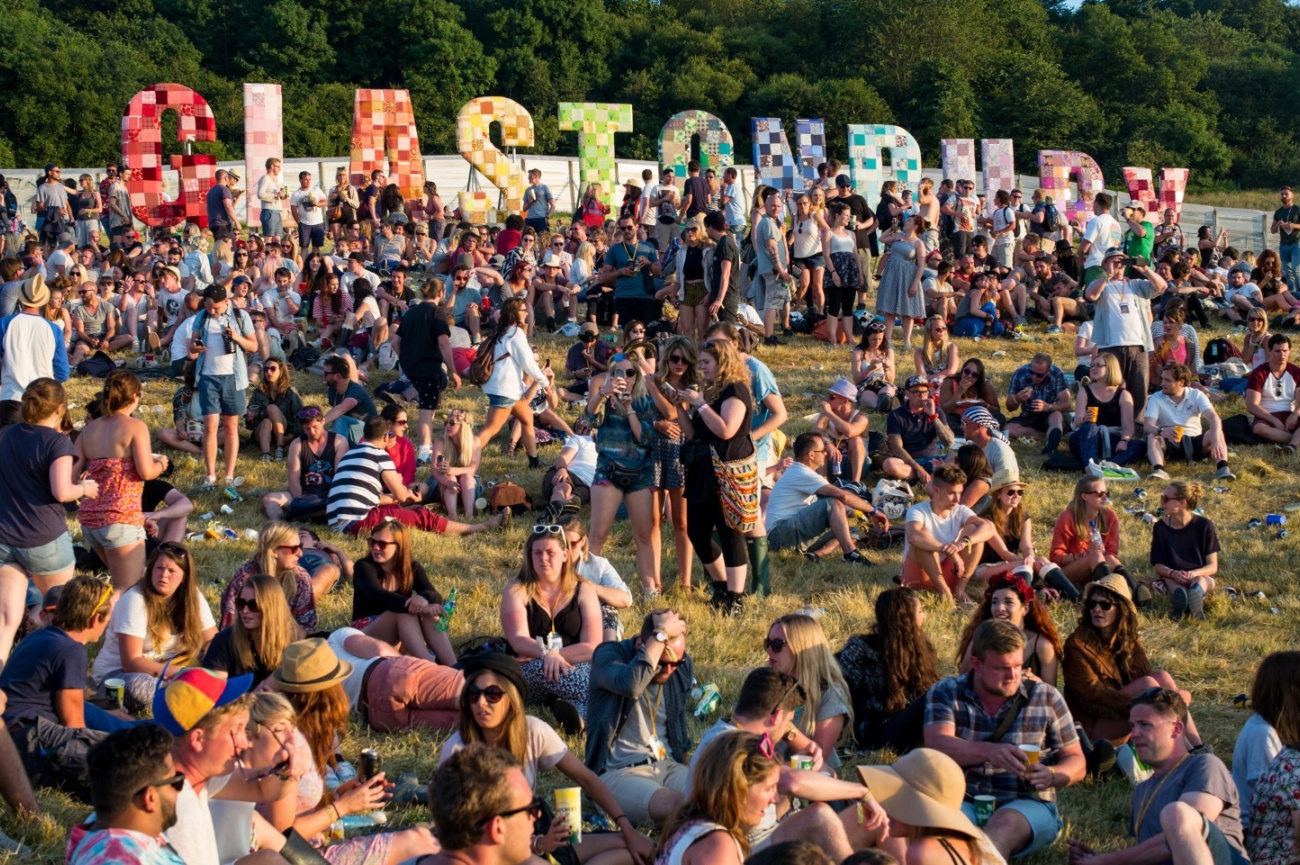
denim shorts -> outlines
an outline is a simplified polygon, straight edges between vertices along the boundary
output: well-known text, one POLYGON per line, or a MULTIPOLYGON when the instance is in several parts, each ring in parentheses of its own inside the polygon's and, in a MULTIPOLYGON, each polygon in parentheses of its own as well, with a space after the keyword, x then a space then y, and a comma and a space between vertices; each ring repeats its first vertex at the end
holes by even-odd
MULTIPOLYGON (((1026 847, 1014 854, 1012 858, 1023 858, 1050 846, 1058 836, 1063 826, 1055 802, 1027 798, 1014 800, 1005 804, 998 806, 998 810, 1010 809, 1020 814, 1031 827, 1032 839, 1026 847)), ((962 805, 962 811, 973 823, 975 820, 975 807, 973 802, 965 801, 962 805)))
POLYGON ((205 416, 211 415, 240 416, 246 413, 246 401, 244 393, 236 387, 234 374, 230 375, 202 375, 196 382, 200 403, 201 413, 205 416))
POLYGON ((60 573, 72 567, 76 563, 71 540, 66 531, 61 537, 40 546, 25 548, 0 544, 0 565, 16 564, 30 575, 44 576, 60 573))
POLYGON ((83 537, 90 546, 108 550, 126 546, 138 542, 146 541, 146 530, 141 526, 136 526, 128 524, 115 523, 101 528, 92 528, 82 527, 83 537))
POLYGON ((488 394, 490 408, 512 408, 518 400, 505 396, 493 394, 488 394))
POLYGON ((816 542, 827 535, 830 527, 830 521, 834 500, 823 496, 789 517, 773 525, 768 532, 769 549, 776 551, 787 549, 796 549, 804 551, 814 548, 816 542))

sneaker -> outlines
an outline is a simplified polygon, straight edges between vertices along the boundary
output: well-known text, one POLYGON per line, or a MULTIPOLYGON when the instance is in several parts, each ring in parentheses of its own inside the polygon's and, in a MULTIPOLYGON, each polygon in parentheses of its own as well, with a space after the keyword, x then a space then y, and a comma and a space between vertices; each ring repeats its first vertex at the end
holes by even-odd
POLYGON ((787 337, 793 336, 794 333, 793 329, 787 326, 782 326, 782 334, 787 337))
POLYGON ((422 446, 418 449, 417 458, 417 465, 421 467, 428 467, 431 463, 431 448, 422 446))
POLYGON ((1188 591, 1184 587, 1178 586, 1171 592, 1171 607, 1170 612, 1171 618, 1175 621, 1181 620, 1187 612, 1188 604, 1188 591))
POLYGON ((1060 334, 1064 332, 1063 328, 1059 326, 1055 325, 1051 325, 1046 329, 1046 334, 1051 335, 1060 334))
POLYGON ((842 556, 843 562, 861 565, 871 565, 872 563, 869 559, 857 550, 853 550, 848 553, 842 556))
POLYGON ((268 464, 272 462, 274 457, 269 453, 263 453, 261 456, 261 460, 264 464, 268 464))
POLYGON ((1144 583, 1140 583, 1134 593, 1134 598, 1135 606, 1140 610, 1144 610, 1149 609, 1153 602, 1153 595, 1149 586, 1144 583))
POLYGON ((787 344, 785 341, 780 339, 774 335, 763 338, 763 344, 767 346, 783 346, 787 344))
POLYGON ((1108 739, 1101 739, 1093 744, 1093 748, 1088 760, 1089 773, 1098 779, 1104 777, 1114 769, 1117 758, 1117 752, 1113 744, 1108 739))
POLYGON ((274 461, 279 462, 284 462, 286 455, 286 451, 284 446, 277 446, 274 453, 274 461))
POLYGON ((802 555, 804 559, 812 563, 820 562, 821 558, 815 553, 811 551, 804 551, 802 555))
POLYGON ((1216 472, 1215 478, 1219 480, 1234 480, 1238 477, 1231 471, 1230 467, 1226 465, 1219 468, 1216 472))
POLYGON ((214 492, 217 488, 217 480, 215 476, 207 476, 206 481, 190 491, 196 494, 202 494, 214 492))
POLYGON ((1187 613, 1193 620, 1200 621, 1205 621, 1204 603, 1205 595, 1204 590, 1198 585, 1190 588, 1187 592, 1187 613))
POLYGON ((1163 466, 1157 466, 1148 476, 1148 480, 1159 480, 1168 481, 1171 477, 1168 472, 1164 470, 1163 466))
POLYGON ((1014 317, 1014 322, 1016 326, 1021 328, 1026 327, 1028 323, 1026 317, 1018 315, 1014 317))
POLYGON ((743 614, 745 593, 739 592, 728 592, 728 597, 722 605, 721 610, 724 616, 735 618, 743 614))
POLYGON ((153 329, 148 329, 146 338, 146 342, 149 348, 156 352, 160 347, 160 340, 158 335, 153 329))
POLYGON ((1150 778, 1153 774, 1152 770, 1141 762, 1131 744, 1127 744, 1117 749, 1115 764, 1131 782, 1135 785, 1150 778))

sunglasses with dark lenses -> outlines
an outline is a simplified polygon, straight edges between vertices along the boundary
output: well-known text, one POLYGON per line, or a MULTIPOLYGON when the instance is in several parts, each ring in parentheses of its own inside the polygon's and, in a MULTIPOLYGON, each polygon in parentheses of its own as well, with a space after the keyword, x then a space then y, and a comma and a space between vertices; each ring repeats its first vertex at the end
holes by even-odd
POLYGON ((280 545, 276 547, 277 550, 282 551, 296 553, 302 553, 302 544, 291 545, 287 544, 285 545, 280 545))
POLYGON ((472 705, 478 701, 480 697, 485 698, 489 704, 494 705, 500 702, 505 695, 505 691, 498 686, 492 685, 482 688, 472 685, 466 687, 466 693, 467 703, 472 705))
POLYGON ((182 791, 186 778, 182 772, 178 772, 174 775, 166 778, 151 782, 141 787, 133 793, 133 798, 143 793, 150 788, 172 787, 178 793, 182 791))
POLYGON ((668 359, 669 363, 678 364, 684 364, 688 362, 684 356, 678 354, 670 355, 668 359))
POLYGON ((1115 605, 1113 601, 1103 598, 1089 599, 1085 605, 1088 610, 1099 609, 1103 611, 1110 611, 1115 605))
POLYGON ((259 608, 256 599, 246 599, 238 596, 235 600, 235 606, 238 611, 242 611, 246 610, 253 613, 259 612, 259 608))
POLYGON ((544 807, 542 803, 539 799, 534 799, 531 803, 525 806, 500 813, 484 819, 479 825, 480 829, 492 820, 498 817, 502 818, 506 818, 523 813, 527 813, 528 817, 535 822, 540 819, 544 812, 544 807))
POLYGON ((779 638, 769 638, 763 639, 763 645, 764 649, 774 654, 778 654, 784 650, 788 644, 787 640, 779 638))
POLYGON ((392 546, 398 546, 398 542, 381 540, 371 537, 368 542, 369 546, 373 548, 379 548, 383 549, 392 546))

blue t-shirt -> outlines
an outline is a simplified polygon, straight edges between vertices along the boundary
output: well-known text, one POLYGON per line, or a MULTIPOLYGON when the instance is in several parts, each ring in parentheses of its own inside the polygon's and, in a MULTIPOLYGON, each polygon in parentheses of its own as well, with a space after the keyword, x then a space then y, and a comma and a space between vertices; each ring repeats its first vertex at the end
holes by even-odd
POLYGON ((54 709, 54 693, 61 690, 82 690, 87 683, 88 661, 85 647, 71 638, 60 628, 49 626, 33 632, 18 643, 0 675, 0 690, 4 691, 8 700, 4 715, 6 725, 19 721, 41 718, 56 724, 61 723, 54 709))
MULTIPOLYGON (((657 260, 658 254, 654 247, 647 243, 639 243, 634 246, 630 244, 620 242, 609 247, 605 256, 605 264, 617 270, 630 265, 635 266, 637 259, 642 256, 653 262, 657 260)), ((653 277, 647 280, 639 270, 630 277, 619 276, 615 284, 614 299, 641 299, 652 298, 655 291, 653 277)))
POLYGON ((225 201, 233 199, 233 194, 230 188, 222 183, 209 188, 206 198, 206 208, 210 227, 228 227, 232 225, 230 217, 225 206, 225 201))
MULTIPOLYGON (((751 429, 756 429, 767 422, 772 417, 772 411, 762 403, 771 393, 780 396, 779 386, 771 370, 761 361, 750 356, 746 362, 751 374, 751 389, 754 404, 751 425, 751 429)), ((771 440, 771 433, 754 441, 758 462, 767 461, 771 440)))
POLYGON ((358 382, 351 382, 346 392, 341 396, 332 388, 328 390, 329 405, 333 407, 348 397, 356 400, 356 405, 346 415, 362 421, 379 413, 369 393, 358 382))
POLYGON ((524 204, 527 208, 527 219, 541 219, 549 216, 549 204, 553 200, 553 196, 548 187, 542 183, 535 186, 529 186, 524 192, 524 204))
POLYGON ((905 451, 914 457, 926 454, 937 437, 935 423, 926 412, 916 414, 906 404, 893 410, 886 416, 886 436, 898 435, 901 439, 905 451))

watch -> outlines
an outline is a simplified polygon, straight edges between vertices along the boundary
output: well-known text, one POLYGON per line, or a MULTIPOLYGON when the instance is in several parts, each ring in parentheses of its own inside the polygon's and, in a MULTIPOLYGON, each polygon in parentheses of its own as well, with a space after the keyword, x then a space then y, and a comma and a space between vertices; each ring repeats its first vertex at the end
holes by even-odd
POLYGON ((664 630, 658 630, 654 632, 653 636, 656 641, 660 643, 666 644, 668 640, 668 636, 664 630))

